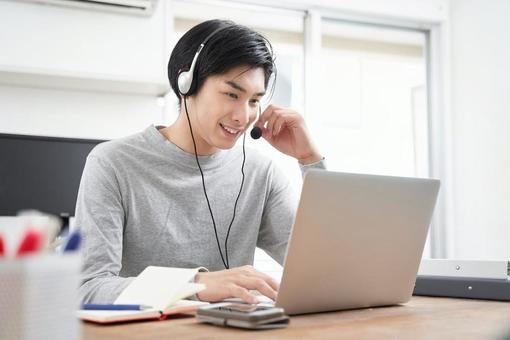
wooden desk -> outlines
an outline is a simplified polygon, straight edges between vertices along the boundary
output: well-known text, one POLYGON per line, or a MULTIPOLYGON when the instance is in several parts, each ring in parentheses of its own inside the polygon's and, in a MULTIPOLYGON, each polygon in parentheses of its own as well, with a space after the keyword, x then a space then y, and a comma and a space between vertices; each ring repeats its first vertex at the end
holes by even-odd
POLYGON ((291 317, 291 322, 288 328, 277 330, 253 331, 219 327, 198 323, 193 316, 161 321, 141 322, 107 326, 102 326, 86 323, 82 325, 83 339, 97 340, 102 339, 180 339, 188 338, 195 339, 254 339, 295 338, 334 339, 449 339, 499 339, 510 338, 510 303, 475 300, 420 297, 415 297, 406 305, 304 315, 291 317))

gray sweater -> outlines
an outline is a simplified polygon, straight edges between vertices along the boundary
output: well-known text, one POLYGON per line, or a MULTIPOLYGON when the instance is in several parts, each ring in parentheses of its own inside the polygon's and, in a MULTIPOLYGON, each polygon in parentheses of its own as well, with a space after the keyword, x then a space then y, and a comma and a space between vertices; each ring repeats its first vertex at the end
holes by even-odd
MULTIPOLYGON (((212 271, 224 269, 219 253, 209 212, 203 191, 201 179, 194 156, 182 150, 165 138, 153 125, 140 133, 100 144, 88 156, 81 180, 74 222, 83 234, 83 273, 80 294, 83 303, 112 303, 130 281, 149 265, 186 268, 205 267, 212 271)), ((254 149, 246 149, 245 181, 228 241, 228 255, 231 268, 253 263, 255 247, 260 247, 282 265, 297 205, 296 200, 285 174, 269 159, 254 149)), ((210 156, 199 156, 222 250, 224 253, 224 241, 241 181, 242 148, 238 146, 228 150, 222 150, 210 156)), ((324 168, 323 161, 311 166, 324 168)))

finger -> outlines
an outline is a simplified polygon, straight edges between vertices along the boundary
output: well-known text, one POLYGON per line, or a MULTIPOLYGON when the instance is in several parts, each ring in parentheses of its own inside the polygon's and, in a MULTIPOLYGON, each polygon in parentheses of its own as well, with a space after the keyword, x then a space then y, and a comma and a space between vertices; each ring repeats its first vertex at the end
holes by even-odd
POLYGON ((270 136, 273 136, 273 130, 274 122, 280 117, 281 113, 281 111, 279 110, 274 110, 271 116, 268 120, 266 128, 270 136))
POLYGON ((255 275, 263 279, 273 290, 278 291, 279 289, 280 284, 273 278, 270 276, 264 273, 257 271, 256 270, 255 275))
POLYGON ((245 276, 256 276, 261 278, 267 282, 275 291, 279 290, 279 284, 275 279, 268 275, 255 269, 253 266, 247 265, 245 266, 239 267, 235 269, 234 270, 238 271, 244 275, 245 276))
POLYGON ((231 293, 232 297, 240 298, 245 302, 251 304, 256 304, 259 302, 257 298, 253 295, 245 288, 237 285, 233 285, 230 290, 230 295, 231 293))
POLYGON ((253 290, 254 289, 258 291, 269 298, 275 300, 277 295, 277 291, 272 288, 264 279, 260 277, 246 276, 242 276, 237 279, 236 283, 241 286, 245 288, 253 290))
POLYGON ((260 116, 255 125, 261 128, 263 128, 265 124, 269 119, 273 113, 275 109, 279 109, 273 105, 269 105, 263 112, 260 116))
POLYGON ((273 124, 273 128, 272 132, 273 136, 275 136, 279 134, 281 132, 282 128, 285 124, 286 123, 289 116, 287 115, 282 114, 281 116, 280 114, 273 124))

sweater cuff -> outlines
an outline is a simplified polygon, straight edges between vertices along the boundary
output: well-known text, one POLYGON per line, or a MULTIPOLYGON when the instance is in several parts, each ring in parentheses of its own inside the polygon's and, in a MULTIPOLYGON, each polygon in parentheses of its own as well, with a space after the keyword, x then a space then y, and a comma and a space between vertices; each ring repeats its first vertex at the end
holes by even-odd
POLYGON ((325 158, 323 157, 324 158, 316 162, 304 165, 297 163, 299 164, 302 176, 303 177, 309 169, 323 169, 323 170, 327 169, 326 162, 325 158))

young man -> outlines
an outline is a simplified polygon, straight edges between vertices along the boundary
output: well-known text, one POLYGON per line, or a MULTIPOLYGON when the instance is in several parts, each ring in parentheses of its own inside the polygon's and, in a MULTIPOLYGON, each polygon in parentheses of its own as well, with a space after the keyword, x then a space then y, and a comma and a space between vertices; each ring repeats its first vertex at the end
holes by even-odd
POLYGON ((254 122, 266 140, 278 150, 295 158, 303 171, 310 167, 324 168, 323 157, 313 144, 302 117, 294 111, 271 105, 257 118, 261 98, 266 92, 270 76, 274 71, 274 61, 269 41, 250 29, 228 21, 212 20, 196 25, 179 40, 169 60, 168 75, 172 89, 180 99, 180 113, 176 122, 167 127, 149 127, 141 133, 101 144, 92 151, 88 157, 81 181, 76 210, 76 224, 82 231, 84 238, 83 253, 84 257, 83 280, 80 291, 83 302, 111 303, 135 276, 149 265, 185 268, 204 267, 206 271, 196 273, 195 282, 206 284, 206 289, 198 294, 197 298, 204 301, 216 301, 237 296, 250 304, 258 300, 248 291, 254 289, 274 300, 279 283, 252 268, 255 247, 260 247, 282 264, 296 209, 287 178, 267 157, 255 151, 235 146, 236 142, 254 122))

